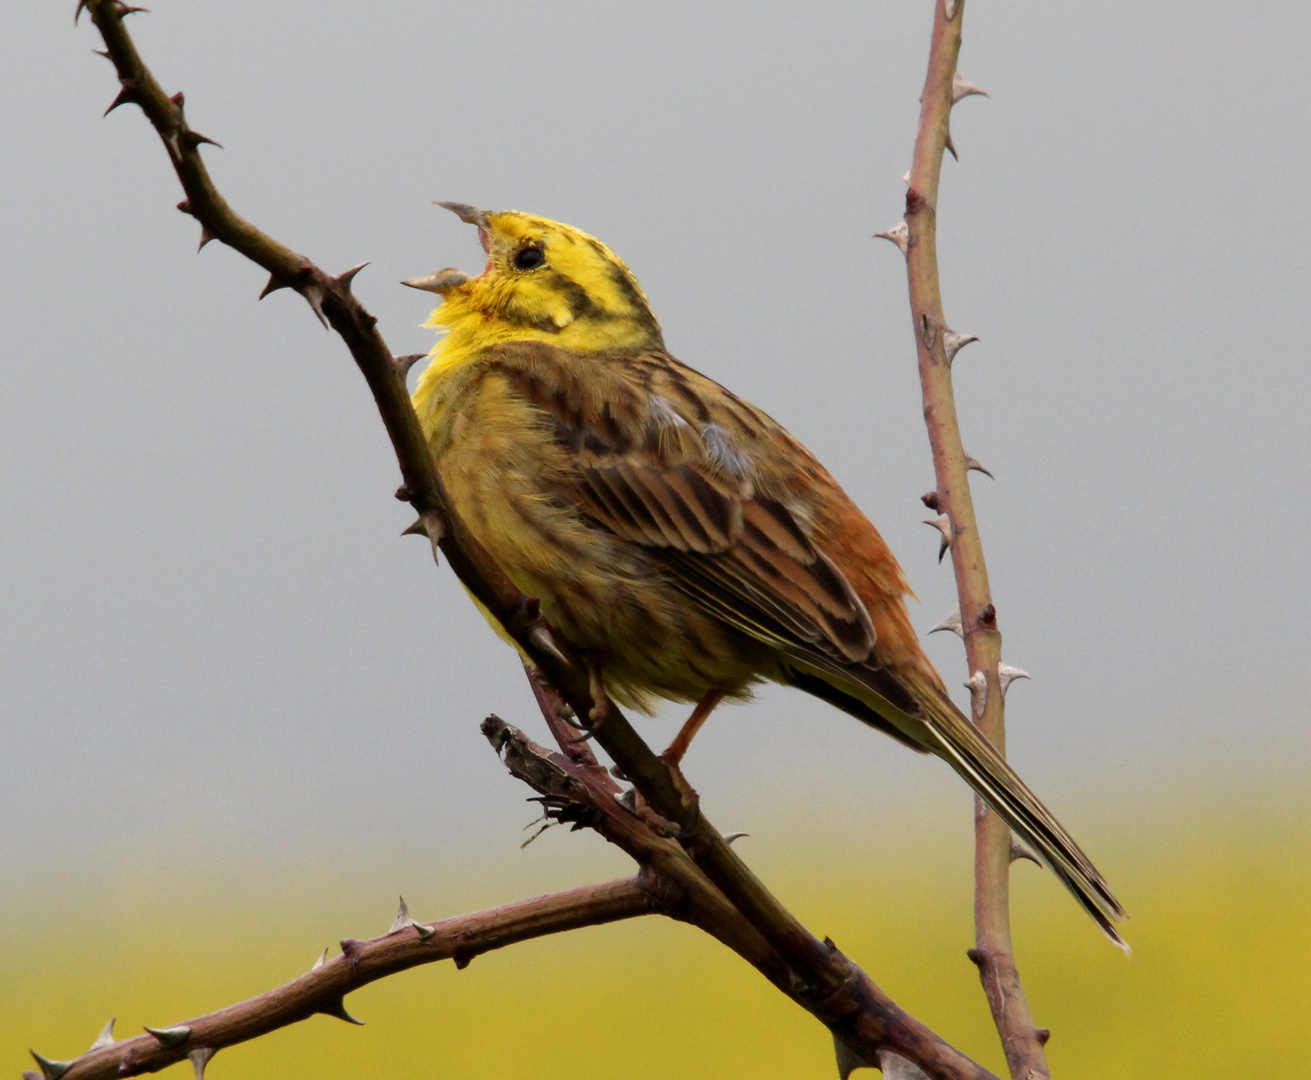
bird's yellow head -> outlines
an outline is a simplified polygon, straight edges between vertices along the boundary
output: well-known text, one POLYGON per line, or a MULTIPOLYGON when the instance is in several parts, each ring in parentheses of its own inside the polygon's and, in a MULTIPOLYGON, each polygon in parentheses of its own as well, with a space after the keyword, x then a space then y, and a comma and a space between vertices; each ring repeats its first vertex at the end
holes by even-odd
POLYGON ((450 332, 441 351, 523 340, 543 341, 579 353, 663 349, 661 330, 632 271, 604 244, 577 228, 517 211, 487 212, 462 204, 440 203, 477 228, 488 260, 483 273, 474 278, 452 268, 404 284, 440 294, 444 298, 427 325, 447 327, 450 332))

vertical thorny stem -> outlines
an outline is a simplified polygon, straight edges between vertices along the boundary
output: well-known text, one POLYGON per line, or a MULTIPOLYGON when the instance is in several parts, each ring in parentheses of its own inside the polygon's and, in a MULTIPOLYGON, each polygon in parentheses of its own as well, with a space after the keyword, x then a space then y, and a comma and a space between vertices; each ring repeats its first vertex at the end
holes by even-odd
MULTIPOLYGON (((1004 754, 1004 701, 998 676, 1001 640, 968 482, 968 460, 962 445, 951 378, 951 357, 962 342, 948 327, 943 314, 936 249, 936 209, 942 160, 947 146, 965 0, 936 0, 932 44, 906 203, 906 257, 924 409, 935 468, 937 511, 945 515, 960 603, 961 625, 972 680, 982 673, 983 687, 973 690, 973 718, 984 735, 1004 754)), ((1011 856, 1010 830, 998 815, 976 801, 976 949, 972 950, 1014 1080, 1040 1080, 1049 1076, 1043 1049, 1045 1034, 1034 1026, 1015 963, 1010 936, 1008 879, 1011 856)))

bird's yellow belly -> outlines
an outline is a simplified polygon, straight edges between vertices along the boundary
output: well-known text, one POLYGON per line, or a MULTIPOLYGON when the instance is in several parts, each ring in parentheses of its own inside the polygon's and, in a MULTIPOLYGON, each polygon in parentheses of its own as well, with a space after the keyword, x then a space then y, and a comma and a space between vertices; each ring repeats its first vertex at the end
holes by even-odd
POLYGON ((540 600, 543 614, 570 645, 586 653, 601 669, 609 693, 622 704, 649 710, 649 696, 692 702, 713 688, 741 697, 769 666, 766 650, 708 614, 672 584, 657 554, 617 537, 583 517, 577 508, 563 501, 552 483, 552 448, 529 436, 508 437, 483 429, 476 438, 461 440, 438 456, 438 467, 454 508, 518 588, 540 600))

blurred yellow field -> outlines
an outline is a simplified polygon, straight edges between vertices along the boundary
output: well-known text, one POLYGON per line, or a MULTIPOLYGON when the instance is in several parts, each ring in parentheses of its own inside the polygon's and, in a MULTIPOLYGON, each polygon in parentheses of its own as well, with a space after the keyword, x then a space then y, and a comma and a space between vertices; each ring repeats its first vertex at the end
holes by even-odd
MULTIPOLYGON (((1302 813, 1288 809, 1228 823, 1155 820, 1124 835, 1105 828, 1095 847, 1118 852, 1117 882, 1131 909, 1132 958, 1125 959, 1096 933, 1050 878, 1025 863, 1016 868, 1015 904, 1019 956, 1038 1022, 1052 1027, 1051 1064, 1059 1078, 1302 1077, 1311 1053, 1311 832, 1302 813)), ((368 1022, 360 1029, 323 1017, 218 1055, 211 1078, 407 1076, 553 1078, 832 1078, 829 1036, 737 959, 692 929, 656 917, 514 946, 478 959, 462 973, 446 963, 397 976, 351 996, 348 1007, 368 1022)), ((237 881, 123 883, 108 889, 98 910, 30 910, 26 936, 6 923, 0 988, 3 1067, 11 1077, 27 1066, 26 1046, 63 1058, 83 1050, 109 1015, 118 1014, 120 1035, 183 1019, 274 986, 307 968, 317 949, 341 936, 371 936, 387 926, 375 881, 253 874, 237 881)), ((872 862, 867 852, 759 842, 751 859, 814 930, 829 934, 907 1008, 994 1070, 1002 1066, 975 975, 963 953, 970 943, 968 872, 943 842, 929 861, 899 850, 872 862)), ((410 896, 416 914, 434 917, 532 892, 521 862, 517 871, 496 864, 441 885, 441 912, 410 896)), ((570 881, 622 872, 622 864, 601 855, 575 866, 585 839, 550 836, 570 881)))

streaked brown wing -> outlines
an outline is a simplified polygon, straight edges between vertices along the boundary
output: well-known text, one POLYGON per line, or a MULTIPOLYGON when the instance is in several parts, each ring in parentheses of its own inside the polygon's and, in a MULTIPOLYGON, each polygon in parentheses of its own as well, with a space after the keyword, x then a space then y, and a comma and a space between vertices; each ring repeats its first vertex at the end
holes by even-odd
POLYGON ((842 573, 809 539, 799 521, 781 499, 758 492, 751 444, 714 422, 716 402, 698 394, 677 362, 661 356, 635 358, 626 363, 564 354, 545 345, 515 344, 496 350, 493 361, 513 389, 547 416, 557 443, 567 452, 575 479, 570 493, 588 516, 614 534, 658 552, 674 584, 731 626, 790 651, 816 651, 826 659, 853 663, 869 659, 876 636, 867 610, 842 573))
POLYGON ((732 546, 741 529, 741 501, 734 488, 716 483, 688 462, 660 464, 587 452, 576 460, 581 482, 582 502, 590 516, 598 520, 620 536, 650 546, 704 554, 725 552, 732 546))

